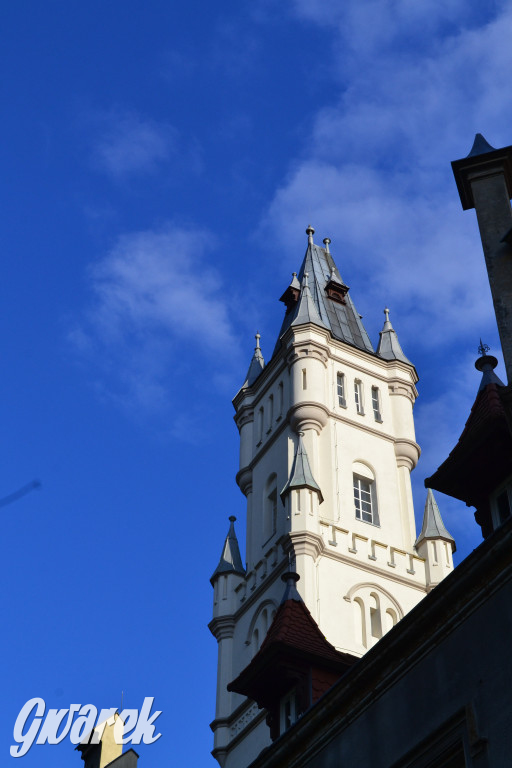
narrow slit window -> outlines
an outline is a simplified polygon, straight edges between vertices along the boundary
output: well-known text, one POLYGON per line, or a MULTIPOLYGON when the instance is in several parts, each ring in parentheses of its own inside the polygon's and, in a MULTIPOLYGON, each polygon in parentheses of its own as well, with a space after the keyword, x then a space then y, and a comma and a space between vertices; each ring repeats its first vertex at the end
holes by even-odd
POLYGON ((307 374, 306 369, 303 369, 302 372, 302 387, 305 391, 307 388, 307 374))
POLYGON ((345 390, 345 377, 343 373, 338 372, 337 377, 337 393, 339 406, 346 407, 345 390))
POLYGON ((284 404, 284 399, 283 382, 280 382, 278 386, 278 396, 277 419, 280 419, 282 417, 284 404))
POLYGON ((372 387, 372 404, 374 416, 375 421, 382 422, 381 414, 380 409, 380 395, 378 387, 372 387))
POLYGON ((264 412, 263 407, 260 407, 260 408, 258 412, 257 435, 257 442, 258 446, 262 441, 263 433, 263 426, 264 412))
POLYGON ((267 432, 271 432, 273 420, 274 402, 273 395, 270 395, 268 400, 267 419, 267 432))
POLYGON ((356 408, 358 414, 364 415, 363 400, 362 384, 360 380, 355 380, 354 385, 354 393, 356 408))

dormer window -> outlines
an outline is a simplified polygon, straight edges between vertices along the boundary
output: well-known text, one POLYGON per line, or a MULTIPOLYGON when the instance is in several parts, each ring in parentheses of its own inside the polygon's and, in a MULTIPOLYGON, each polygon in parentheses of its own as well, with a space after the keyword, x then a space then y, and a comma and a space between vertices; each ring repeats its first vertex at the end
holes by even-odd
POLYGON ((512 483, 509 483, 503 487, 503 486, 495 493, 491 499, 491 506, 494 530, 508 520, 512 514, 512 483))
POLYGON ((329 279, 325 287, 328 298, 338 303, 346 304, 346 295, 349 289, 337 276, 334 268, 333 268, 329 279))
POLYGON ((280 708, 280 732, 281 734, 288 730, 296 721, 298 718, 298 712, 297 697, 295 688, 282 698, 280 708))

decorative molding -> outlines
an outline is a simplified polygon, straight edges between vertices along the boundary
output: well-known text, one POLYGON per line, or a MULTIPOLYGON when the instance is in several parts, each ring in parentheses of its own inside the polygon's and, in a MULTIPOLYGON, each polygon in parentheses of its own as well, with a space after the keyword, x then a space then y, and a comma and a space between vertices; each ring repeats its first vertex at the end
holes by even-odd
POLYGON ((404 466, 411 470, 415 467, 421 454, 421 450, 419 445, 415 441, 404 438, 394 439, 394 448, 398 466, 404 466))
POLYGON ((304 401, 291 407, 288 412, 287 417, 290 423, 292 429, 296 432, 305 431, 309 429, 314 429, 319 434, 324 426, 327 424, 330 412, 326 406, 317 402, 309 401, 304 401))
POLYGON ((219 642, 225 639, 232 638, 234 633, 235 624, 236 624, 234 616, 224 616, 222 617, 215 617, 208 625, 208 627, 217 640, 219 642))
POLYGON ((243 494, 247 497, 252 491, 252 470, 250 467, 246 467, 238 471, 236 477, 236 481, 239 487, 243 494))

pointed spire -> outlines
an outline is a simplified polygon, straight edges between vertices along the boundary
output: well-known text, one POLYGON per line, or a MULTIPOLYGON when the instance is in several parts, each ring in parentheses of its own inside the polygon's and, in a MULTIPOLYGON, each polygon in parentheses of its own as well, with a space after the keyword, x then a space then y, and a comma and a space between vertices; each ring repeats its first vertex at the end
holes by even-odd
POLYGON ((261 337, 258 331, 255 335, 256 343, 253 356, 242 388, 245 387, 250 387, 256 380, 264 368, 264 359, 261 352, 259 341, 261 337))
POLYGON ((313 323, 322 327, 326 327, 321 318, 312 296, 308 284, 308 279, 309 275, 305 271, 301 293, 294 312, 290 325, 293 326, 309 323, 313 323))
POLYGON ((245 570, 243 566, 238 543, 233 523, 237 520, 235 516, 229 516, 230 525, 229 530, 227 535, 219 562, 210 580, 212 584, 218 575, 232 573, 245 576, 245 570))
POLYGON ((306 450, 302 439, 303 433, 300 431, 298 443, 289 479, 283 488, 280 494, 283 504, 286 495, 293 489, 308 488, 317 492, 319 497, 319 503, 323 503, 323 496, 320 488, 314 479, 311 470, 306 450))
POLYGON ((386 360, 391 360, 395 359, 410 365, 413 365, 404 354, 395 331, 389 319, 389 310, 386 306, 384 310, 385 318, 383 329, 380 333, 380 337, 377 349, 377 355, 386 360))
POLYGON ((482 378, 479 387, 478 392, 482 391, 488 384, 493 383, 503 388, 505 385, 494 372, 494 370, 498 364, 497 358, 487 354, 490 348, 487 344, 484 344, 480 338, 480 344, 478 349, 480 356, 475 362, 475 368, 482 372, 482 378))
POLYGON ((441 539, 447 541, 451 544, 453 553, 456 551, 455 541, 444 526, 440 511, 433 493, 430 487, 427 492, 427 496, 425 504, 422 528, 421 532, 415 544, 416 548, 424 539, 441 539))
POLYGON ((472 157, 494 151, 496 149, 489 144, 481 133, 477 133, 475 136, 474 142, 471 150, 467 157, 472 157))
POLYGON ((302 599, 297 589, 296 584, 300 579, 300 575, 293 571, 288 571, 281 575, 281 580, 287 585, 281 601, 281 604, 286 602, 288 600, 293 600, 297 602, 302 602, 302 599))

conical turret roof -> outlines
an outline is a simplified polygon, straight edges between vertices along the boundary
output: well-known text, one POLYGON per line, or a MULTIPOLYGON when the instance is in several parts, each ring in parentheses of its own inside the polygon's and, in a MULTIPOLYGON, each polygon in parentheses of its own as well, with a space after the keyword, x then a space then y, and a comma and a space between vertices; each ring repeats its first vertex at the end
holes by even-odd
POLYGON ((280 493, 281 498, 284 504, 284 499, 287 493, 293 489, 308 488, 317 492, 319 496, 319 502, 323 503, 323 496, 320 488, 316 482, 312 474, 306 450, 302 438, 302 433, 300 433, 297 448, 295 454, 290 476, 287 482, 280 493))
POLYGON ((218 564, 210 580, 212 584, 217 576, 224 574, 233 573, 245 576, 245 570, 243 566, 238 543, 233 523, 237 520, 235 516, 229 516, 230 525, 229 530, 225 540, 221 556, 218 564))
POLYGON ((261 351, 259 342, 260 338, 260 333, 255 334, 256 344, 253 356, 242 388, 252 386, 264 368, 264 359, 261 351))
POLYGON ((412 365, 403 352, 396 333, 389 319, 389 310, 387 307, 384 311, 386 319, 382 330, 379 335, 380 336, 376 354, 386 360, 397 360, 412 365))
POLYGON ((456 550, 455 541, 444 525, 439 508, 432 491, 429 487, 427 494, 424 511, 422 530, 415 544, 416 548, 424 539, 441 539, 447 541, 451 544, 453 552, 456 550))

